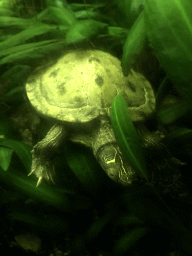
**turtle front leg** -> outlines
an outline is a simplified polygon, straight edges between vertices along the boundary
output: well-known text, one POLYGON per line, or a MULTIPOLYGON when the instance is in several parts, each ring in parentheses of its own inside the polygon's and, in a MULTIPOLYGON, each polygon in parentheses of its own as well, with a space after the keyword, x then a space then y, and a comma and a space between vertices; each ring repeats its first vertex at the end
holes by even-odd
POLYGON ((63 126, 59 123, 57 123, 51 128, 47 134, 44 139, 43 139, 34 146, 32 152, 32 164, 31 171, 28 175, 28 176, 34 173, 38 179, 37 186, 41 183, 43 179, 54 182, 54 181, 53 177, 55 173, 54 166, 51 160, 51 158, 57 150, 66 136, 66 132, 63 126))

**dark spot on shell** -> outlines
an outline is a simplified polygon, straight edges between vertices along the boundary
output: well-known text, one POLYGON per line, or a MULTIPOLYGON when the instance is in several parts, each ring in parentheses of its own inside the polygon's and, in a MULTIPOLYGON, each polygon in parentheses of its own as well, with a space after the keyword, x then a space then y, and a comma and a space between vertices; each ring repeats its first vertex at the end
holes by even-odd
POLYGON ((136 92, 136 88, 134 84, 132 84, 129 80, 128 84, 129 88, 134 92, 136 92))
POLYGON ((59 94, 64 94, 66 92, 65 83, 61 83, 63 84, 58 85, 58 88, 59 94))
POLYGON ((74 96, 74 101, 78 103, 79 103, 80 107, 83 103, 84 105, 84 99, 85 98, 76 96, 75 98, 74 96))
POLYGON ((106 68, 106 73, 110 73, 109 74, 111 73, 110 70, 106 68))
POLYGON ((101 98, 101 107, 104 108, 105 108, 105 100, 104 102, 103 98, 101 98))
POLYGON ((102 86, 104 82, 102 77, 101 76, 97 76, 97 78, 95 80, 96 84, 101 87, 102 86))
POLYGON ((90 109, 90 110, 86 112, 87 113, 83 115, 85 116, 94 116, 95 114, 95 110, 94 109, 90 109))
POLYGON ((57 74, 59 70, 59 69, 55 70, 54 71, 50 73, 49 77, 53 77, 51 76, 55 77, 57 74))
POLYGON ((99 63, 100 63, 100 60, 98 58, 94 57, 90 57, 89 59, 89 63, 93 63, 91 62, 95 61, 99 63))

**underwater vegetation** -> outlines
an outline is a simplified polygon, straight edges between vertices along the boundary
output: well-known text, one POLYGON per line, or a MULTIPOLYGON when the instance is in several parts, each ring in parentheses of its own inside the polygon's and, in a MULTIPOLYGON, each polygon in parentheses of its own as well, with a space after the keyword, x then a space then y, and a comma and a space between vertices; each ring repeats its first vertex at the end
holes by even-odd
POLYGON ((191 183, 192 131, 191 117, 192 87, 192 18, 191 14, 192 4, 190 0, 105 1, 27 0, 6 1, 0 0, 0 166, 1 246, 9 252, 27 254, 32 253, 42 255, 145 255, 192 255, 191 241, 192 237, 191 183), (56 173, 55 184, 43 182, 37 188, 35 175, 27 176, 31 169, 32 157, 31 151, 34 145, 44 137, 53 124, 52 120, 45 120, 32 109, 26 96, 25 86, 27 78, 38 67, 55 61, 68 50, 78 50, 97 49, 111 54, 120 60, 123 74, 126 78, 132 69, 141 74, 149 81, 153 88, 156 101, 156 110, 146 119, 137 125, 132 120, 124 98, 120 94, 112 101, 110 119, 117 142, 125 158, 133 165, 138 178, 129 186, 122 186, 110 180, 94 157, 92 151, 85 146, 68 142, 62 145, 53 158, 56 173))

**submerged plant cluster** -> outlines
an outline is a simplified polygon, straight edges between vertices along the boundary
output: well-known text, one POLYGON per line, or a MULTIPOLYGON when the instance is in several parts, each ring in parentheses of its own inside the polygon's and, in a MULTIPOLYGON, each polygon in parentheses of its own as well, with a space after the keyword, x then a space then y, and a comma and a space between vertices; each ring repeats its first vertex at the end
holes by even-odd
POLYGON ((11 253, 49 255, 145 255, 192 255, 192 247, 191 174, 190 169, 192 145, 191 109, 192 95, 192 66, 192 34, 191 1, 173 0, 117 1, 88 1, 44 0, 40 1, 30 0, 1 1, 0 6, 0 153, 1 209, 1 246, 11 253), (67 142, 53 159, 56 171, 56 184, 42 184, 36 189, 36 178, 27 176, 31 168, 31 151, 34 144, 47 133, 50 125, 32 111, 26 99, 25 88, 26 79, 36 67, 55 60, 68 49, 98 49, 109 52, 120 59, 124 76, 128 75, 131 68, 145 75, 154 88, 157 104, 155 113, 136 130, 131 120, 123 98, 119 95, 112 104, 111 120, 118 143, 124 155, 134 166, 137 171, 138 180, 128 187, 122 187, 108 179, 90 151, 85 147, 67 142))

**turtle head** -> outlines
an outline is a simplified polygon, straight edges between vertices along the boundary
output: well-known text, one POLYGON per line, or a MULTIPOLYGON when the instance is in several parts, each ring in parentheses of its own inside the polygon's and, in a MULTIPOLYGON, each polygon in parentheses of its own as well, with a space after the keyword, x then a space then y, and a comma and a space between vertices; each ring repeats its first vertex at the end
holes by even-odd
POLYGON ((119 146, 118 145, 113 143, 109 143, 102 147, 98 153, 98 154, 97 158, 100 164, 108 176, 114 181, 126 186, 131 184, 134 179, 135 181, 136 175, 134 170, 125 158, 120 150, 119 146))

